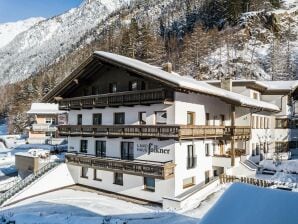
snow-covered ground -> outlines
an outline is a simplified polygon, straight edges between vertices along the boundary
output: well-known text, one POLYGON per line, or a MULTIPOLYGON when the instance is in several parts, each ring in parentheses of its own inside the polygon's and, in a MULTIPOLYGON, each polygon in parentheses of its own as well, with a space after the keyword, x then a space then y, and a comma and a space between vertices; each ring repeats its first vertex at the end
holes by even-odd
POLYGON ((231 186, 208 212, 201 221, 201 224, 270 224, 291 224, 298 223, 297 203, 298 199, 298 193, 280 190, 257 187, 252 185, 236 183, 231 186))
POLYGON ((196 208, 180 213, 163 210, 159 207, 141 205, 126 201, 91 192, 82 191, 70 189, 66 189, 46 194, 22 201, 14 205, 4 209, 0 212, 0 216, 7 217, 7 220, 14 220, 17 224, 34 223, 53 223, 60 224, 64 223, 81 224, 97 223, 124 224, 122 223, 133 224, 158 224, 162 223, 167 224, 178 224, 183 223, 192 224, 198 224, 203 215, 205 214, 224 192, 225 186, 211 195, 196 208))

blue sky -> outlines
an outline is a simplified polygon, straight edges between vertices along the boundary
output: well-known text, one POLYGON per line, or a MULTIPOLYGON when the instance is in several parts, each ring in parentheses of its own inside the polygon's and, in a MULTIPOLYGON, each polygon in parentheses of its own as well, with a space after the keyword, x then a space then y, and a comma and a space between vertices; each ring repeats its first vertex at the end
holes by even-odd
POLYGON ((0 0, 0 23, 11 22, 18 21, 16 20, 21 20, 32 17, 43 17, 48 18, 53 16, 64 12, 70 9, 79 5, 83 0, 0 0))

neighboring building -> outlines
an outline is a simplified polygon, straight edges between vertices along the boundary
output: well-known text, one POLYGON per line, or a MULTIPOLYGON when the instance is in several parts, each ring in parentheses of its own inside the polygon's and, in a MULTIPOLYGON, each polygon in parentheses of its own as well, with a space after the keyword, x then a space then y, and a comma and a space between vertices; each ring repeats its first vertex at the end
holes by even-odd
POLYGON ((48 94, 44 98, 45 102, 58 102, 60 110, 69 110, 69 124, 59 126, 59 135, 68 137, 70 153, 66 154, 66 161, 76 183, 87 186, 152 201, 161 202, 163 197, 172 198, 178 198, 209 181, 223 172, 234 173, 238 167, 248 172, 252 172, 246 163, 250 158, 257 163, 260 159, 261 147, 272 147, 267 136, 274 134, 274 116, 284 109, 273 101, 259 95, 232 91, 233 85, 232 80, 223 80, 220 88, 204 82, 181 76, 173 72, 170 63, 165 64, 163 70, 136 60, 105 52, 95 52, 92 56, 48 94), (259 142, 258 151, 255 147, 259 142))
POLYGON ((59 138, 57 131, 57 125, 63 125, 67 124, 67 112, 58 109, 58 104, 48 103, 32 103, 31 108, 27 113, 29 116, 31 126, 29 127, 28 140, 29 143, 45 143, 50 139, 49 144, 53 138, 59 138))

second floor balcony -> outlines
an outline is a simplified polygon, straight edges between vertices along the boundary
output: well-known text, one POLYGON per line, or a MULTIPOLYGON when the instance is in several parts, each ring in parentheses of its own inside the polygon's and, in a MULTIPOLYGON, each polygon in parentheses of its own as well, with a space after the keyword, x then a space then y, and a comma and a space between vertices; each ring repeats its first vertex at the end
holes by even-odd
POLYGON ((94 137, 118 137, 131 138, 135 137, 142 138, 148 138, 171 139, 197 139, 218 138, 223 137, 225 128, 222 126, 214 126, 174 125, 63 125, 58 127, 60 137, 61 136, 71 136, 94 137))
POLYGON ((75 109, 73 110, 84 109, 100 108, 109 107, 126 106, 141 105, 145 105, 162 103, 173 102, 174 98, 174 92, 163 89, 154 89, 150 90, 130 91, 120 92, 105 94, 87 96, 62 99, 59 103, 59 110, 66 110, 75 109))

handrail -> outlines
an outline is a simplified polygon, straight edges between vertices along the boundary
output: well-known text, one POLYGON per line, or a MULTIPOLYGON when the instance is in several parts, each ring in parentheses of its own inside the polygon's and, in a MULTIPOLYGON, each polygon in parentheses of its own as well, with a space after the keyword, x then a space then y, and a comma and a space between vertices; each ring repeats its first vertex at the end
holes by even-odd
POLYGON ((21 180, 4 193, 0 195, 0 204, 1 206, 4 202, 12 197, 20 191, 36 180, 44 174, 61 163, 61 161, 54 161, 56 162, 51 162, 41 168, 34 173, 21 180))

